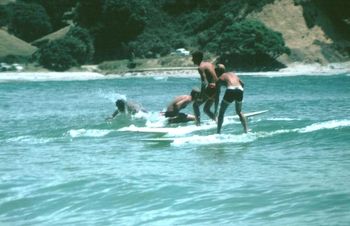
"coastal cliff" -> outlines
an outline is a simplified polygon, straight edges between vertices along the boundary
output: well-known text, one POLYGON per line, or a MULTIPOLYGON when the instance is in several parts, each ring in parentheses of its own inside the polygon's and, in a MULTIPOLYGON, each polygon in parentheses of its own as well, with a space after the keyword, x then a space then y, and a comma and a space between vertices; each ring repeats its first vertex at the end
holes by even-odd
POLYGON ((276 0, 275 2, 264 6, 260 12, 254 12, 248 15, 248 18, 252 18, 260 20, 267 26, 276 31, 282 33, 286 46, 290 48, 291 52, 289 55, 283 55, 278 58, 278 60, 287 65, 295 62, 329 64, 327 63, 349 61, 350 47, 350 41, 343 32, 336 29, 333 22, 323 9, 316 4, 310 1, 303 4, 296 4, 294 0, 276 0))

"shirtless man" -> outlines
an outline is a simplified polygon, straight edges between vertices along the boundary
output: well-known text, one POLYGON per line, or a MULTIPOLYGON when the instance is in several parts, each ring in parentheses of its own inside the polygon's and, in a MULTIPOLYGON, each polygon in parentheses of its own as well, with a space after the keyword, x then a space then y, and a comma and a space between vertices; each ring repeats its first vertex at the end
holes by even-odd
POLYGON ((135 114, 141 111, 144 112, 148 112, 142 108, 139 104, 132 102, 127 102, 127 101, 122 99, 118 99, 115 103, 117 108, 110 117, 107 117, 106 120, 111 120, 120 113, 131 114, 135 114))
POLYGON ((205 103, 203 110, 211 119, 216 120, 216 116, 210 109, 213 104, 215 100, 216 93, 216 82, 218 79, 215 71, 215 67, 213 63, 203 61, 203 53, 199 51, 195 51, 192 55, 192 60, 195 65, 198 65, 198 71, 200 75, 201 81, 201 87, 200 100, 194 102, 193 107, 197 125, 200 125, 200 113, 199 106, 204 103, 205 103))
POLYGON ((186 114, 185 113, 181 113, 180 110, 185 108, 188 104, 195 100, 199 97, 200 91, 195 89, 193 89, 190 95, 182 95, 177 97, 171 102, 167 108, 166 113, 165 111, 164 116, 168 118, 168 122, 171 123, 180 123, 184 122, 193 121, 195 120, 195 116, 186 114))
MULTIPOLYGON (((237 75, 233 72, 225 72, 225 68, 223 64, 219 64, 216 70, 219 77, 217 84, 217 88, 216 103, 218 103, 220 92, 220 86, 225 85, 227 88, 223 98, 221 102, 218 119, 217 132, 220 133, 223 122, 225 112, 229 104, 235 101, 235 108, 236 112, 239 117, 245 133, 248 131, 247 126, 247 122, 245 117, 241 110, 242 110, 242 102, 243 98, 244 84, 237 75)), ((215 107, 215 112, 217 112, 217 104, 215 107)))

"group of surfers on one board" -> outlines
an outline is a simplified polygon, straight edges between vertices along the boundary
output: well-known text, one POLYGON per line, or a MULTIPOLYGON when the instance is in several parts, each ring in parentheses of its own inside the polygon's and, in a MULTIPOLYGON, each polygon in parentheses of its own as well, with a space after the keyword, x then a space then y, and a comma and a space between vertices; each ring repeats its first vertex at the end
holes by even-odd
MULTIPOLYGON (((215 66, 212 62, 203 61, 203 53, 200 51, 196 51, 192 53, 192 60, 194 64, 198 65, 198 70, 201 80, 201 90, 193 89, 189 95, 185 95, 177 96, 168 106, 166 112, 161 113, 167 118, 169 123, 179 123, 191 121, 195 121, 198 126, 200 125, 200 111, 199 109, 200 105, 204 104, 203 110, 208 116, 210 118, 217 121, 217 133, 220 133, 224 118, 225 111, 230 104, 235 101, 235 109, 243 127, 245 134, 248 131, 246 118, 242 112, 242 104, 244 88, 244 82, 233 72, 225 72, 225 67, 222 63, 215 66), (194 115, 188 115, 179 111, 183 109, 193 101, 193 107, 194 115), (221 103, 218 117, 216 117, 217 113, 221 86, 226 86, 226 90, 221 103), (214 103, 215 109, 213 113, 210 109, 214 103)), ((119 112, 133 114, 142 111, 147 112, 141 106, 135 103, 119 99, 116 102, 116 110, 108 120, 113 119, 119 112)))

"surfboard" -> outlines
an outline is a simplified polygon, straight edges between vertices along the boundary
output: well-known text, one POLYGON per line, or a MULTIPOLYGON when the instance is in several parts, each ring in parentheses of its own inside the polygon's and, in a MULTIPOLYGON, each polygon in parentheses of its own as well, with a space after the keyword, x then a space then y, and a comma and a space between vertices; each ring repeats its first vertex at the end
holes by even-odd
POLYGON ((163 137, 159 138, 151 138, 141 139, 141 141, 156 142, 173 142, 175 138, 170 138, 163 137))
MULTIPOLYGON (((244 116, 248 118, 254 116, 262 114, 268 112, 268 110, 262 110, 264 111, 259 111, 247 113, 244 113, 244 116)), ((235 116, 229 116, 225 117, 225 121, 227 119, 239 119, 239 116, 237 115, 233 115, 235 116)))
MULTIPOLYGON (((198 131, 212 129, 217 127, 217 123, 211 120, 207 120, 202 122, 201 126, 192 125, 173 127, 138 127, 134 125, 128 126, 130 127, 125 127, 118 129, 118 131, 125 132, 130 132, 151 133, 168 134, 177 135, 186 134, 198 131)), ((224 123, 223 125, 231 124, 237 122, 234 120, 239 118, 236 114, 235 116, 231 116, 225 117, 224 123)), ((265 111, 261 111, 246 113, 245 115, 246 117, 250 117, 262 114, 268 111, 269 110, 263 110, 265 111)))

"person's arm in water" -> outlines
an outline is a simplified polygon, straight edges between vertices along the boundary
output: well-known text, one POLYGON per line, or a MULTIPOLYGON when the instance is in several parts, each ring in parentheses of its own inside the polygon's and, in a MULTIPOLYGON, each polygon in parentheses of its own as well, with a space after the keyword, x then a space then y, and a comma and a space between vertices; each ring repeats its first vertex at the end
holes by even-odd
POLYGON ((106 118, 106 120, 112 120, 114 117, 118 115, 119 111, 118 109, 114 111, 112 115, 106 118))

